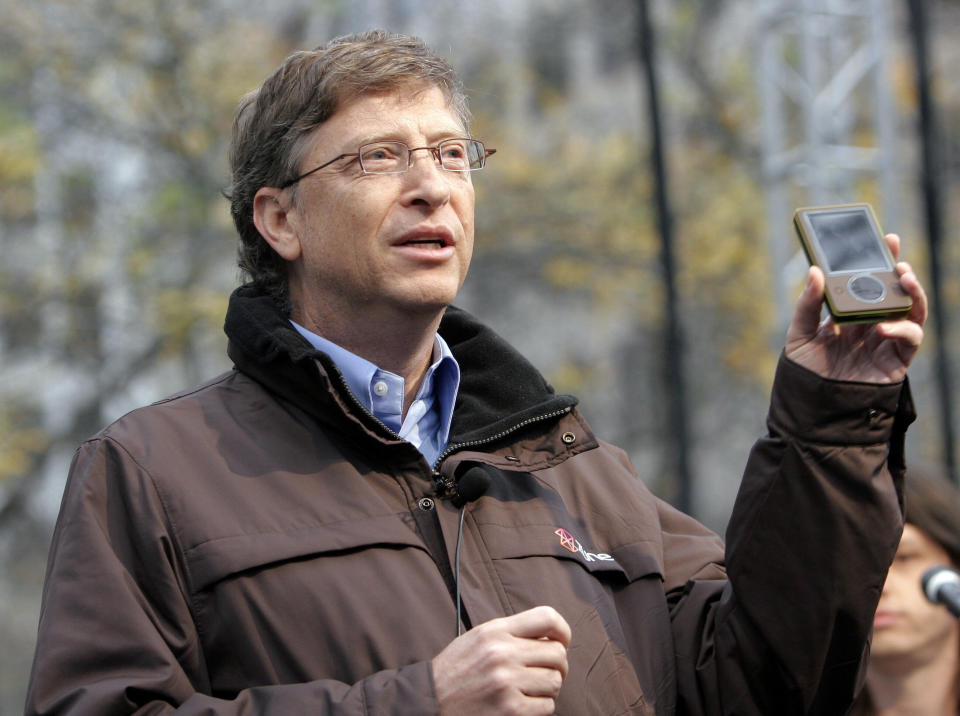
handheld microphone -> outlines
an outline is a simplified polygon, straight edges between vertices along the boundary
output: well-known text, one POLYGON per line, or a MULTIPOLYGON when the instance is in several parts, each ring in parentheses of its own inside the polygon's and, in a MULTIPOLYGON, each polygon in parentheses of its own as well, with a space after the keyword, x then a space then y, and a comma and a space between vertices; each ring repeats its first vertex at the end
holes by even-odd
POLYGON ((931 603, 944 605, 955 617, 960 618, 960 574, 954 568, 939 565, 927 569, 922 576, 921 583, 924 594, 931 603))

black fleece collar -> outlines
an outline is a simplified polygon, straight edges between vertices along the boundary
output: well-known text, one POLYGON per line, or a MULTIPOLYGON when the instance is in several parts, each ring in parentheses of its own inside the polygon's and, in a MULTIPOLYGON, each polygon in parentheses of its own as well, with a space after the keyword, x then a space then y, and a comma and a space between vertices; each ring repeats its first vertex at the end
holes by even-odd
POLYGON ((510 430, 518 423, 577 405, 577 398, 569 395, 558 395, 537 369, 501 337, 466 311, 452 306, 447 309, 438 331, 451 348, 461 370, 461 382, 451 428, 451 443, 486 439, 491 435, 510 430))
MULTIPOLYGON (((449 307, 438 330, 452 350, 461 370, 461 383, 455 407, 450 444, 485 441, 512 430, 524 422, 572 408, 578 402, 574 396, 556 394, 538 370, 502 338, 463 309, 449 307)), ((343 382, 336 367, 325 354, 315 350, 291 325, 272 299, 249 283, 236 289, 230 299, 224 329, 229 339, 228 354, 238 368, 277 393, 303 406, 317 400, 328 403, 331 391, 343 393, 343 382), (327 374, 318 376, 316 360, 321 362, 327 374)))

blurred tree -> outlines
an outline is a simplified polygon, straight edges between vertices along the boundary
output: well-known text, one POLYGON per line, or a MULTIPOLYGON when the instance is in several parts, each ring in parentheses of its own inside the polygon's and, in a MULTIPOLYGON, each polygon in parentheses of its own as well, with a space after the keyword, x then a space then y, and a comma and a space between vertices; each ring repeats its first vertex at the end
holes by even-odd
POLYGON ((70 456, 78 443, 124 411, 226 368, 221 323, 227 296, 235 280, 234 233, 226 204, 219 192, 227 183, 226 150, 232 113, 239 97, 260 82, 265 67, 275 66, 290 48, 279 27, 242 18, 237 4, 206 2, 172 5, 161 0, 41 0, 31 3, 0 2, 0 252, 0 362, 0 559, 11 578, 0 583, 5 649, 0 650, 0 693, 22 694, 35 631, 38 588, 52 520, 70 456))
POLYGON ((0 294, 3 309, 0 339, 7 376, 2 387, 7 422, 19 426, 7 434, 0 456, 0 476, 32 475, 51 442, 75 443, 123 408, 111 399, 172 361, 191 379, 199 379, 211 362, 209 344, 221 342, 219 326, 232 277, 232 225, 220 192, 227 180, 225 160, 230 118, 238 97, 258 83, 264 67, 276 65, 289 48, 270 26, 240 20, 233 11, 210 2, 173 7, 158 0, 4 4, 0 18, 0 79, 6 108, 0 116, 0 177, 6 186, 0 208, 5 256, 0 294), (60 384, 61 393, 47 406, 36 385, 60 384), (20 406, 39 403, 40 410, 26 411, 20 406), (19 429, 34 437, 20 440, 19 429))
MULTIPOLYGON (((592 4, 569 14, 548 6, 531 12, 528 45, 508 55, 523 68, 509 76, 528 87, 518 94, 527 104, 519 109, 480 105, 477 126, 483 136, 496 136, 500 151, 491 163, 491 178, 479 178, 478 261, 494 264, 503 275, 520 275, 545 297, 574 292, 587 302, 588 323, 618 327, 588 349, 565 348, 565 359, 552 362, 549 353, 540 360, 559 389, 593 397, 585 408, 607 437, 629 449, 637 463, 650 463, 642 455, 659 454, 668 437, 661 407, 669 398, 658 378, 664 311, 641 92, 633 88, 639 83, 638 51, 630 45, 633 3, 592 4), (503 112, 522 121, 504 126, 503 112), (612 355, 614 366, 604 364, 604 351, 612 355)), ((743 51, 743 35, 750 25, 726 3, 677 2, 655 16, 661 36, 668 149, 674 186, 681 308, 687 317, 686 338, 701 466, 711 464, 716 442, 750 410, 755 416, 737 449, 741 459, 759 423, 777 355, 769 340, 774 321, 757 160, 759 150, 752 135, 756 117, 750 59, 743 51), (734 37, 712 31, 720 21, 738 26, 734 37)), ((499 84, 508 80, 492 66, 484 67, 490 74, 467 78, 483 98, 512 97, 499 84)), ((655 457, 649 479, 662 494, 672 495, 671 477, 655 457)), ((589 326, 563 319, 574 345, 582 335, 593 336, 589 326)), ((522 344, 531 334, 524 328, 514 339, 522 344)), ((483 279, 503 287, 487 270, 483 279)))

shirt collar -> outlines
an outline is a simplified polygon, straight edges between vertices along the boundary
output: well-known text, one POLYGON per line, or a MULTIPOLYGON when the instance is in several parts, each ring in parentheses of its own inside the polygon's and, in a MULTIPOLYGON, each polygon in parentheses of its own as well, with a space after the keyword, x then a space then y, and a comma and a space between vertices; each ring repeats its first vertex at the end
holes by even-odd
POLYGON ((372 410, 371 385, 378 369, 376 365, 321 336, 307 329, 291 319, 290 322, 293 326, 313 347, 329 356, 342 374, 350 390, 359 401, 368 409, 372 410))
POLYGON ((440 446, 445 447, 448 441, 461 376, 458 364, 445 340, 437 333, 435 342, 434 357, 439 352, 439 356, 432 365, 424 382, 430 381, 432 390, 438 406, 440 421, 438 433, 438 442, 440 446))
MULTIPOLYGON (((350 390, 362 405, 396 432, 400 433, 400 427, 395 418, 384 414, 376 408, 373 393, 375 383, 382 379, 403 391, 403 381, 401 377, 381 369, 373 363, 347 350, 291 320, 291 324, 313 347, 329 356, 341 372, 350 390)), ((440 335, 436 333, 431 364, 426 372, 416 399, 432 397, 436 403, 439 420, 437 427, 437 443, 445 446, 448 440, 460 379, 460 370, 449 346, 440 335)))

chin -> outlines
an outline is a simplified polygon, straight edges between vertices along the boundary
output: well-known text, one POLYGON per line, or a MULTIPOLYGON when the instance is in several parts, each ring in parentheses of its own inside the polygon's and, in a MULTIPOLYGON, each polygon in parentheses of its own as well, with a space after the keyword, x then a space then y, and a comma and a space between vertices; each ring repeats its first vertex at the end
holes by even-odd
POLYGON ((407 310, 417 313, 428 313, 445 310, 457 297, 459 285, 455 286, 437 286, 425 287, 402 299, 401 303, 406 304, 407 310))
POLYGON ((870 652, 871 659, 895 659, 911 653, 914 649, 914 645, 905 642, 901 639, 893 638, 893 635, 882 635, 878 639, 876 634, 872 641, 870 652))

